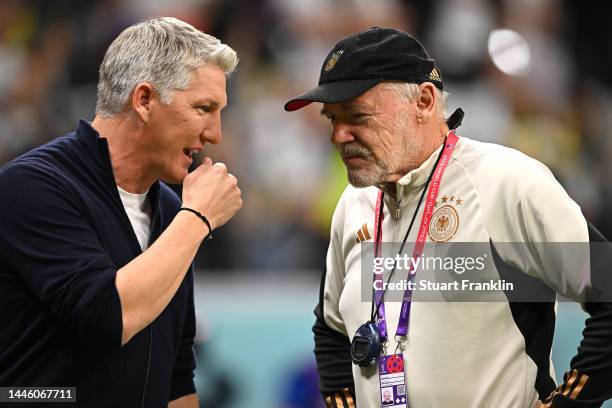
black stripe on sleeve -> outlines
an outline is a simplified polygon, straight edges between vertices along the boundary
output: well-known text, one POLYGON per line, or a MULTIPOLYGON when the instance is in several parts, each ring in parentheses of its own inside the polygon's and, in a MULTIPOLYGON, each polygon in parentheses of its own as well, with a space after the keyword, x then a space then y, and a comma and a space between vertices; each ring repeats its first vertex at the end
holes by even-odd
POLYGON ((550 373, 550 358, 554 333, 556 317, 554 308, 555 302, 555 292, 537 279, 522 272, 505 262, 498 253, 493 243, 491 243, 491 250, 495 264, 501 278, 510 282, 520 282, 515 287, 525 287, 536 288, 542 299, 550 299, 550 302, 523 302, 513 301, 514 294, 506 292, 512 316, 525 341, 526 353, 537 367, 535 387, 541 401, 555 389, 555 382, 550 373))
POLYGON ((571 362, 571 371, 565 374, 564 383, 559 388, 559 392, 553 396, 551 408, 574 407, 600 407, 604 401, 612 398, 612 304, 610 299, 612 276, 612 244, 593 226, 589 222, 589 241, 597 245, 591 245, 591 293, 587 293, 587 300, 582 307, 589 314, 583 332, 583 338, 578 348, 578 352, 571 362), (611 247, 602 249, 602 245, 611 247))
MULTIPOLYGON (((345 392, 342 391, 347 389, 354 399, 354 382, 352 374, 352 363, 350 355, 350 343, 348 337, 332 329, 325 323, 323 306, 324 304, 323 298, 326 270, 322 275, 319 299, 319 303, 314 311, 316 318, 313 328, 315 348, 314 349, 320 381, 320 389, 324 398, 331 395, 333 400, 337 394, 344 398, 345 392)), ((345 397, 342 401, 346 401, 345 397)))

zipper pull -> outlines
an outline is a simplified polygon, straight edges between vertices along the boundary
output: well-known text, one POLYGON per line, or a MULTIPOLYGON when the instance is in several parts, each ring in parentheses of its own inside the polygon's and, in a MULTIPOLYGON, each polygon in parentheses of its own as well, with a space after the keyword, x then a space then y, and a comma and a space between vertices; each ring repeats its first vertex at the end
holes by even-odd
POLYGON ((396 187, 396 207, 394 217, 395 221, 399 221, 401 214, 401 201, 403 197, 403 193, 404 187, 403 185, 397 184, 396 187))

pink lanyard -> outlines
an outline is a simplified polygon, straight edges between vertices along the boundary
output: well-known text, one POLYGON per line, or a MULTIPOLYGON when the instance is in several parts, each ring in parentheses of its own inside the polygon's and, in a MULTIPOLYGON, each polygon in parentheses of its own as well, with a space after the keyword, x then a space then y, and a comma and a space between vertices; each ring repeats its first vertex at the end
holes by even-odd
MULTIPOLYGON (((415 260, 422 255, 424 246, 427 239, 427 235, 440 187, 442 177, 447 166, 450 161, 453 151, 459 139, 451 129, 448 135, 440 158, 432 175, 426 200, 424 211, 412 256, 415 260)), ((408 284, 403 296, 403 298, 396 336, 406 336, 408 330, 412 290, 408 284)), ((379 258, 382 240, 382 224, 384 217, 382 209, 384 194, 381 190, 378 195, 377 201, 374 225, 375 235, 374 242, 375 256, 379 258)), ((387 339, 387 327, 385 314, 384 299, 385 290, 377 289, 375 292, 375 304, 378 305, 378 317, 377 322, 380 333, 383 339, 387 339)), ((412 280, 417 271, 414 268, 414 263, 410 262, 409 279, 412 280)), ((382 288, 382 274, 374 274, 375 282, 380 283, 376 288, 382 288)))

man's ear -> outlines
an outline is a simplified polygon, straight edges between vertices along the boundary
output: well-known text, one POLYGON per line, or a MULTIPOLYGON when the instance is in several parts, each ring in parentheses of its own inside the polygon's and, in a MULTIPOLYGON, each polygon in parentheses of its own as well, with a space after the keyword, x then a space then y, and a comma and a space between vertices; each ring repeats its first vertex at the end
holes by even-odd
POLYGON ((435 87, 432 83, 428 82, 423 82, 419 87, 421 92, 419 97, 417 100, 417 119, 421 122, 427 122, 430 118, 434 116, 435 111, 436 99, 437 95, 435 91, 435 87))
POLYGON ((154 97, 153 88, 151 84, 146 82, 144 83, 140 83, 136 86, 132 95, 132 107, 137 116, 139 117, 142 123, 146 123, 149 121, 151 114, 151 109, 152 101, 154 97))

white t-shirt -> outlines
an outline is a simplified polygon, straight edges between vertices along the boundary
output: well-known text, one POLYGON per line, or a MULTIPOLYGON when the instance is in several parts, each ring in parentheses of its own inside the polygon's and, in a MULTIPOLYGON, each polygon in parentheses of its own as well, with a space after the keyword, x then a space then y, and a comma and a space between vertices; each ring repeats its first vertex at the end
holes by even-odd
POLYGON ((148 247, 151 230, 151 219, 152 211, 150 201, 147 197, 148 192, 138 194, 130 193, 118 187, 119 194, 124 207, 142 250, 145 251, 148 247))

